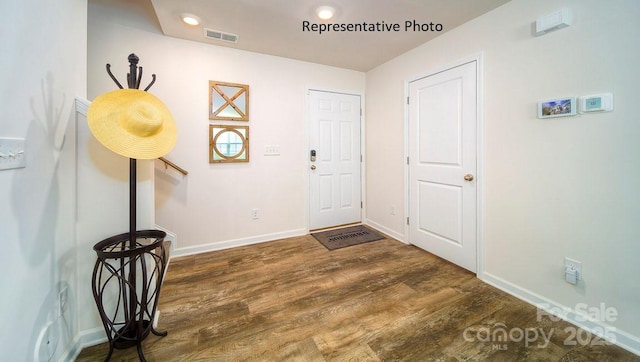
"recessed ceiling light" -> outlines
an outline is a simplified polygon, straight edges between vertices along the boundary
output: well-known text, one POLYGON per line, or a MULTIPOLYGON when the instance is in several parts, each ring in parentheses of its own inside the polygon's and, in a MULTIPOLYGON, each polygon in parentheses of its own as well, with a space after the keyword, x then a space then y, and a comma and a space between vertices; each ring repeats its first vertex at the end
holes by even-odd
POLYGON ((200 24, 200 19, 196 16, 192 14, 186 13, 185 13, 180 16, 183 22, 188 25, 195 26, 196 26, 200 24))
POLYGON ((330 20, 335 14, 335 10, 333 7, 327 6, 322 6, 316 9, 316 15, 322 20, 330 20))

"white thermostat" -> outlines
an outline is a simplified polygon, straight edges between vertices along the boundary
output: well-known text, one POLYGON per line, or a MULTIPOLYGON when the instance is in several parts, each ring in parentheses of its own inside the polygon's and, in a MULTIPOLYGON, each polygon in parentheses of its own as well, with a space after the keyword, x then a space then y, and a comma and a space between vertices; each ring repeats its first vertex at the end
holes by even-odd
POLYGON ((602 93, 604 94, 599 94, 579 97, 579 112, 581 113, 613 111, 613 95, 610 93, 602 93))

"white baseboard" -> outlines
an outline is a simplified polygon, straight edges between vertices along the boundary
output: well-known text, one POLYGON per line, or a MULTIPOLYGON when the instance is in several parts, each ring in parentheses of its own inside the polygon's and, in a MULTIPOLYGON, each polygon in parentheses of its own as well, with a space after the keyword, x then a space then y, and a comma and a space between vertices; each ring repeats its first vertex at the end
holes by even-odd
POLYGON ((364 224, 373 228, 393 238, 406 244, 405 240, 404 239, 404 235, 397 232, 375 222, 369 219, 367 219, 364 223, 364 224))
POLYGON ((167 240, 171 242, 171 246, 170 248, 172 253, 177 247, 178 243, 178 238, 176 234, 158 225, 155 225, 155 228, 159 230, 164 231, 166 234, 165 240, 167 240))
POLYGON ((75 337, 72 345, 63 355, 60 359, 60 361, 75 361, 80 353, 84 348, 89 347, 103 343, 108 341, 104 328, 101 327, 88 330, 82 331, 75 337))
POLYGON ((595 321, 580 313, 573 308, 562 305, 493 275, 485 272, 477 275, 481 280, 513 296, 535 306, 546 313, 560 318, 568 322, 626 350, 640 356, 640 338, 624 331, 620 330, 600 321, 595 321), (606 331, 604 335, 602 331, 606 331))
POLYGON ((237 239, 218 242, 202 245, 173 249, 171 257, 177 257, 203 253, 208 252, 221 250, 235 247, 244 246, 281 239, 291 237, 306 235, 309 231, 306 229, 295 229, 293 230, 269 234, 260 235, 247 238, 237 239))
MULTIPOLYGON (((308 229, 297 229, 281 232, 261 235, 245 238, 229 240, 196 246, 180 248, 177 243, 177 236, 169 231, 161 227, 156 225, 157 229, 167 232, 167 239, 172 241, 172 246, 171 257, 176 257, 185 256, 226 249, 235 247, 244 246, 276 240, 291 237, 301 236, 308 234, 308 229)), ((402 242, 405 236, 368 219, 365 224, 402 242)))
POLYGON ((153 328, 157 330, 158 329, 158 325, 160 316, 160 310, 156 310, 155 313, 152 325, 153 328))

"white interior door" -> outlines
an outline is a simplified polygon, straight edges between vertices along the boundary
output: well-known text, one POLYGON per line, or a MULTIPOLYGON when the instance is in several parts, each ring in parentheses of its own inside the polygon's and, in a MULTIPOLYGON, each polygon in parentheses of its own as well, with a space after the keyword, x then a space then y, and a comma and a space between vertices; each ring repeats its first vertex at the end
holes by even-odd
POLYGON ((472 61, 409 83, 409 231, 411 243, 458 265, 475 272, 477 260, 477 208, 477 184, 475 179, 477 164, 477 61, 472 61))
POLYGON ((310 180, 310 192, 309 196, 310 214, 310 229, 318 229, 357 222, 361 222, 361 173, 360 122, 361 114, 360 96, 347 94, 310 90, 308 94, 308 113, 310 134, 308 160, 310 180))

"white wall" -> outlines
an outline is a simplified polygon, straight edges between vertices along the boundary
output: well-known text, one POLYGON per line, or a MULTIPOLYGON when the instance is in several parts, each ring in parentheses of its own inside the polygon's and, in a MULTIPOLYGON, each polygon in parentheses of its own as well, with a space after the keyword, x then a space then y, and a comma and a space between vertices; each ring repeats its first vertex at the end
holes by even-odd
POLYGON ((0 76, 2 80, 0 106, 0 137, 26 138, 26 168, 0 171, 0 238, 3 250, 0 254, 0 326, 0 356, 6 361, 30 361, 41 355, 35 354, 37 338, 45 326, 50 323, 51 346, 56 346, 52 360, 57 360, 70 345, 77 331, 77 314, 75 299, 77 288, 76 270, 77 264, 75 237, 75 134, 74 97, 85 97, 86 71, 86 2, 73 0, 46 2, 35 0, 7 0, 0 4, 0 76), (68 297, 67 310, 60 316, 57 300, 59 292, 66 289, 68 297))
POLYGON ((120 8, 102 5, 103 1, 91 1, 89 15, 89 96, 93 97, 114 87, 104 71, 105 63, 111 63, 115 74, 122 79, 126 73, 126 58, 131 51, 138 55, 145 72, 142 83, 146 86, 152 72, 157 74, 157 83, 149 90, 165 102, 175 117, 179 133, 176 147, 166 157, 188 171, 186 178, 173 171, 165 173, 163 165, 158 161, 155 180, 156 188, 156 223, 178 235, 178 244, 173 256, 306 233, 306 196, 307 150, 305 110, 305 87, 312 87, 362 93, 365 87, 364 73, 346 70, 161 36, 148 9, 137 8, 118 2, 120 8), (234 164, 208 164, 208 80, 248 84, 250 88, 250 121, 230 123, 250 126, 250 162, 234 164), (263 156, 265 145, 281 145, 281 156, 263 156), (252 208, 260 209, 260 220, 251 220, 252 208))
POLYGON ((484 245, 482 278, 532 301, 548 301, 556 305, 574 308, 579 302, 598 308, 601 303, 617 309, 619 317, 609 324, 617 329, 622 343, 640 354, 640 291, 635 280, 640 273, 640 265, 636 260, 640 253, 638 217, 640 213, 640 192, 637 186, 640 160, 640 126, 636 110, 640 57, 638 18, 640 14, 640 2, 633 0, 606 2, 595 0, 515 0, 389 62, 367 73, 367 220, 403 236, 404 214, 390 215, 389 210, 393 204, 398 211, 404 208, 404 117, 403 112, 404 82, 480 52, 484 53, 484 245), (615 112, 545 120, 536 119, 536 101, 555 97, 587 95, 600 92, 613 92, 615 112), (536 18, 566 7, 571 8, 575 21, 571 27, 539 37, 532 36, 532 24, 536 18), (583 262, 584 279, 575 287, 563 281, 563 262, 565 255, 583 262))

